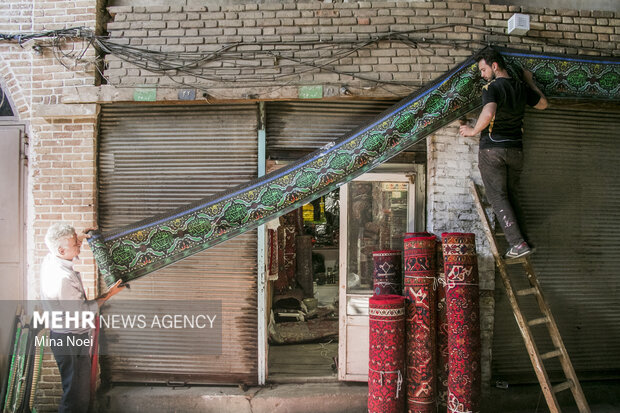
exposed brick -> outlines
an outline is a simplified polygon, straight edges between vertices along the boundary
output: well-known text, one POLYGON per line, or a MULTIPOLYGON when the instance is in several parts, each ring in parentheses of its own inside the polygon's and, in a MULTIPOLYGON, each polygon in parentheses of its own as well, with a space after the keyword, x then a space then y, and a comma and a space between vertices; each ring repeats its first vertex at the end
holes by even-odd
POLYGON ((597 36, 596 34, 586 33, 577 33, 575 36, 576 39, 587 40, 597 40, 597 36))
POLYGON ((614 16, 614 12, 610 11, 594 10, 591 13, 592 17, 598 17, 613 18, 614 16))
POLYGON ((507 6, 503 5, 494 5, 489 4, 485 5, 485 10, 488 11, 505 12, 509 11, 508 10, 507 6))
POLYGON ((613 34, 614 32, 614 28, 610 27, 602 26, 593 26, 592 28, 592 32, 594 33, 598 33, 613 34))
MULTIPOLYGON (((203 21, 195 20, 190 20, 186 21, 181 21, 180 23, 180 27, 183 28, 199 28, 204 27, 204 23, 203 21)), ((229 20, 223 22, 221 23, 226 23, 228 24, 223 26, 225 27, 240 27, 243 23, 239 21, 227 21, 229 20)))
POLYGON ((587 25, 592 25, 596 24, 596 19, 587 17, 575 17, 574 20, 575 23, 587 25))

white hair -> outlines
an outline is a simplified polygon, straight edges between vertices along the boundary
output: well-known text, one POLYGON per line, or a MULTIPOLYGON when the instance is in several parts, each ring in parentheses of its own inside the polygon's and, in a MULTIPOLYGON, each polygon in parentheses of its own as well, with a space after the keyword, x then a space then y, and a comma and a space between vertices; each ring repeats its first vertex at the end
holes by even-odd
POLYGON ((62 240, 67 238, 71 238, 76 232, 73 226, 65 223, 56 223, 49 227, 45 237, 45 243, 52 254, 57 254, 59 248, 62 240))

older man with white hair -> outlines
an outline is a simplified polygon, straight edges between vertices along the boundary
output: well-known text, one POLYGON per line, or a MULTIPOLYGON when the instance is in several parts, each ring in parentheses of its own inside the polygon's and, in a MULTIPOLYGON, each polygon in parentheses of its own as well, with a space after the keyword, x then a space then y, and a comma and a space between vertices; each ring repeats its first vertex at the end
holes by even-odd
MULTIPOLYGON (((78 257, 85 234, 78 235, 73 227, 67 224, 57 223, 49 228, 45 237, 45 242, 50 252, 45 258, 41 266, 41 288, 40 295, 45 307, 55 309, 66 309, 70 307, 71 311, 86 312, 96 312, 103 303, 121 290, 120 281, 113 286, 105 295, 93 300, 88 300, 84 290, 80 273, 74 270, 74 260, 78 257)), ((63 393, 59 408, 60 413, 88 412, 90 393, 90 375, 89 338, 90 328, 83 325, 72 325, 65 323, 61 329, 52 327, 50 335, 50 345, 60 371, 63 393)))

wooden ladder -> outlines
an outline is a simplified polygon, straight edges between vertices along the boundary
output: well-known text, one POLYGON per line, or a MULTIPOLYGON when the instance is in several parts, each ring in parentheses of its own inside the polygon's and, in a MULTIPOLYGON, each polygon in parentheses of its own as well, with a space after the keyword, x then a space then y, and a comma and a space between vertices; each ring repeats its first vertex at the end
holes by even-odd
POLYGON ((472 194, 494 257, 506 290, 507 295, 537 377, 540 384, 548 406, 551 413, 560 413, 561 409, 555 394, 570 388, 580 413, 591 413, 590 409, 586 400, 551 311, 543 296, 542 291, 530 261, 529 257, 517 259, 504 260, 497 247, 496 241, 490 226, 488 218, 482 204, 480 194, 475 183, 470 181, 472 194), (555 347, 553 351, 540 354, 531 332, 530 327, 540 324, 545 324, 548 328, 551 339, 555 347), (543 316, 528 321, 523 316, 516 297, 534 295, 543 316), (522 264, 531 288, 514 291, 507 270, 507 265, 522 264), (543 362, 545 360, 558 357, 567 380, 552 387, 543 362))

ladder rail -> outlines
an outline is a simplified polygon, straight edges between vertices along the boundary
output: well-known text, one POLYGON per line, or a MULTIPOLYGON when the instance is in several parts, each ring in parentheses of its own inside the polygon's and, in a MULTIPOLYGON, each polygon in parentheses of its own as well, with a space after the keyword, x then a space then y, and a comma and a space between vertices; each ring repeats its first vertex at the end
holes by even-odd
POLYGON ((472 192, 474 196, 477 209, 482 221, 483 229, 489 241, 491 250, 494 256, 496 264, 499 268, 499 272, 506 290, 507 296, 520 331, 524 339, 527 351, 544 395, 548 406, 551 413, 561 413, 560 407, 543 364, 543 361, 533 339, 531 331, 521 311, 514 291, 507 273, 506 264, 500 257, 496 243, 491 231, 488 219, 481 202, 479 194, 474 182, 471 180, 472 192))
POLYGON ((506 262, 501 258, 487 215, 483 207, 478 190, 473 179, 470 184, 476 207, 481 219, 483 228, 488 240, 507 294, 514 315, 523 338, 534 369, 551 413, 561 412, 555 393, 570 388, 580 413, 590 413, 590 409, 565 347, 555 320, 545 299, 531 263, 528 257, 517 261, 522 264, 531 288, 514 292, 508 275, 506 262), (529 326, 543 323, 547 326, 550 336, 555 347, 554 351, 541 355, 538 350, 529 326), (531 295, 535 296, 543 317, 528 322, 523 316, 518 303, 517 296, 531 295), (558 357, 567 380, 568 381, 552 387, 542 360, 558 357))
POLYGON ((554 317, 542 293, 541 288, 530 261, 528 259, 524 266, 530 285, 538 291, 536 297, 540 310, 549 320, 547 324, 551 339, 555 347, 561 354, 559 360, 566 377, 572 381, 571 391, 576 402, 580 412, 590 412, 589 408, 579 381, 573 367, 562 339, 554 317))

